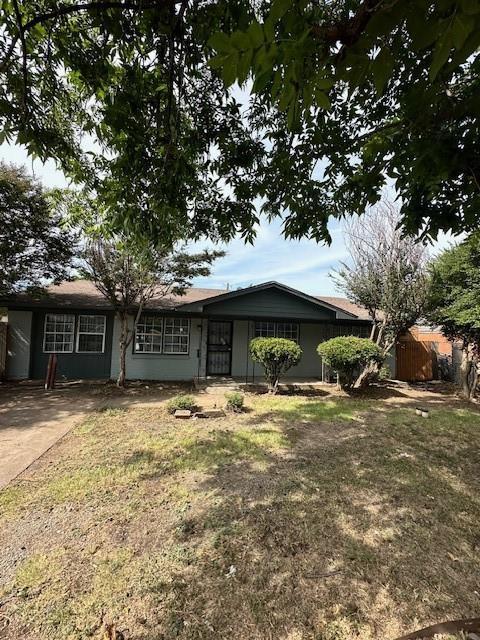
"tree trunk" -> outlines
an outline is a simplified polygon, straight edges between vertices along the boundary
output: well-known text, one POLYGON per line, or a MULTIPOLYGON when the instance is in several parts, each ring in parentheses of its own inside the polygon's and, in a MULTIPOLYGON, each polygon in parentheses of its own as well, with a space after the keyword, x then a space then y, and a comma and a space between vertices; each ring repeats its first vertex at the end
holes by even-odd
POLYGON ((354 388, 361 389, 365 388, 374 381, 375 381, 378 376, 381 366, 378 362, 374 362, 365 366, 357 378, 354 384, 354 388))
POLYGON ((121 332, 119 346, 119 374, 117 380, 117 386, 122 388, 126 386, 126 353, 128 345, 128 319, 127 314, 120 314, 121 332))
POLYGON ((475 392, 477 381, 477 373, 475 372, 473 383, 470 379, 473 364, 474 364, 469 345, 465 345, 462 349, 462 357, 460 367, 460 381, 461 395, 465 398, 471 400, 475 392))

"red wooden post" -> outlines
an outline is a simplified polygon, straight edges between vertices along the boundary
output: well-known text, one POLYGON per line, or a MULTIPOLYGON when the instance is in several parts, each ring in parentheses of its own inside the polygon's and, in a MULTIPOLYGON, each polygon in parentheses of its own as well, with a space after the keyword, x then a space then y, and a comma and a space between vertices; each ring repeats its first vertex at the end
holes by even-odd
POLYGON ((55 385, 55 381, 57 364, 57 354, 50 354, 49 358, 45 383, 45 389, 48 390, 53 389, 55 385))

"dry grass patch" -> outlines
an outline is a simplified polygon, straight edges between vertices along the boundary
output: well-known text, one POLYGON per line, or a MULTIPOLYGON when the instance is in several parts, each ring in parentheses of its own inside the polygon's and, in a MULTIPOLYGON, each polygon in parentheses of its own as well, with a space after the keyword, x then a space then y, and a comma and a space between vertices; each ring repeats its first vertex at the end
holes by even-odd
POLYGON ((248 412, 215 420, 177 421, 160 409, 107 410, 92 416, 38 463, 29 476, 0 493, 0 572, 8 626, 3 630, 7 638, 46 640, 100 638, 103 623, 116 622, 127 640, 211 639, 332 640, 387 638, 443 619, 474 615, 479 608, 480 490, 478 473, 480 436, 479 413, 469 408, 451 408, 448 398, 431 409, 429 420, 416 417, 412 408, 393 407, 381 400, 247 397, 248 412))

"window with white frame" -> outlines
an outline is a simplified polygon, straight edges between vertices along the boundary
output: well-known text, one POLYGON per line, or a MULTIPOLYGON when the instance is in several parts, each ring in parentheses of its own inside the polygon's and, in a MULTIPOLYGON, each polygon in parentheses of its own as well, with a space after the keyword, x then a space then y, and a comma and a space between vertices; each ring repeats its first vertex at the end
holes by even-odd
POLYGON ((298 342, 298 335, 299 331, 298 324, 285 322, 270 322, 260 321, 255 323, 255 337, 275 337, 289 339, 298 342))
POLYGON ((134 348, 135 352, 142 353, 162 353, 162 348, 163 322, 163 318, 158 316, 141 316, 136 328, 134 348))
POLYGON ((276 337, 281 338, 292 340, 296 342, 298 341, 298 324, 292 323, 287 323, 283 322, 276 324, 276 337))
POLYGON ((275 337, 275 322, 265 322, 255 322, 255 337, 275 337))
POLYGON ((44 339, 43 348, 45 353, 72 353, 74 346, 74 338, 75 316, 70 314, 46 314, 45 318, 44 333, 44 339))
POLYGON ((76 350, 80 353, 103 353, 105 344, 106 317, 103 315, 78 315, 77 344, 76 350))
POLYGON ((184 318, 165 318, 164 328, 163 351, 166 354, 187 354, 189 351, 189 320, 184 318))

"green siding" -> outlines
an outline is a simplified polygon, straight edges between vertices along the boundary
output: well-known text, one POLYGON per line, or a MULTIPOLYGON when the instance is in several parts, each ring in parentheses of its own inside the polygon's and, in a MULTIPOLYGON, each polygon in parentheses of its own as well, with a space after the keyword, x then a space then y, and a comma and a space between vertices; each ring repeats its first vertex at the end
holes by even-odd
MULTIPOLYGON (((127 379, 176 381, 174 380, 193 380, 193 378, 205 375, 205 368, 200 359, 206 335, 206 323, 200 318, 192 317, 190 323, 189 354, 134 353, 132 344, 127 351, 126 362, 126 373, 127 379)), ((120 322, 115 317, 111 361, 111 378, 117 378, 119 370, 119 348, 120 322)), ((129 317, 129 326, 133 329, 133 318, 129 317)))
POLYGON ((67 313, 76 315, 75 332, 77 329, 78 315, 106 315, 106 323, 105 348, 104 353, 93 353, 89 354, 79 353, 57 353, 57 379, 109 379, 111 366, 111 352, 113 325, 113 312, 90 311, 65 309, 54 309, 35 312, 33 326, 31 370, 31 377, 35 379, 45 379, 50 353, 43 353, 43 346, 45 315, 49 313, 67 313))
POLYGON ((280 291, 272 288, 254 292, 205 305, 205 310, 209 315, 224 316, 289 319, 310 320, 335 320, 335 312, 326 307, 322 307, 287 292, 280 291))
MULTIPOLYGON (((299 323, 299 343, 304 353, 299 364, 288 371, 285 378, 321 378, 322 372, 322 362, 317 353, 318 344, 330 338, 340 335, 358 335, 362 337, 368 337, 371 328, 365 324, 309 323, 299 323)), ((233 333, 232 360, 232 376, 249 380, 263 378, 263 369, 261 365, 253 362, 248 354, 248 345, 254 334, 254 321, 239 320, 234 322, 233 333)))

